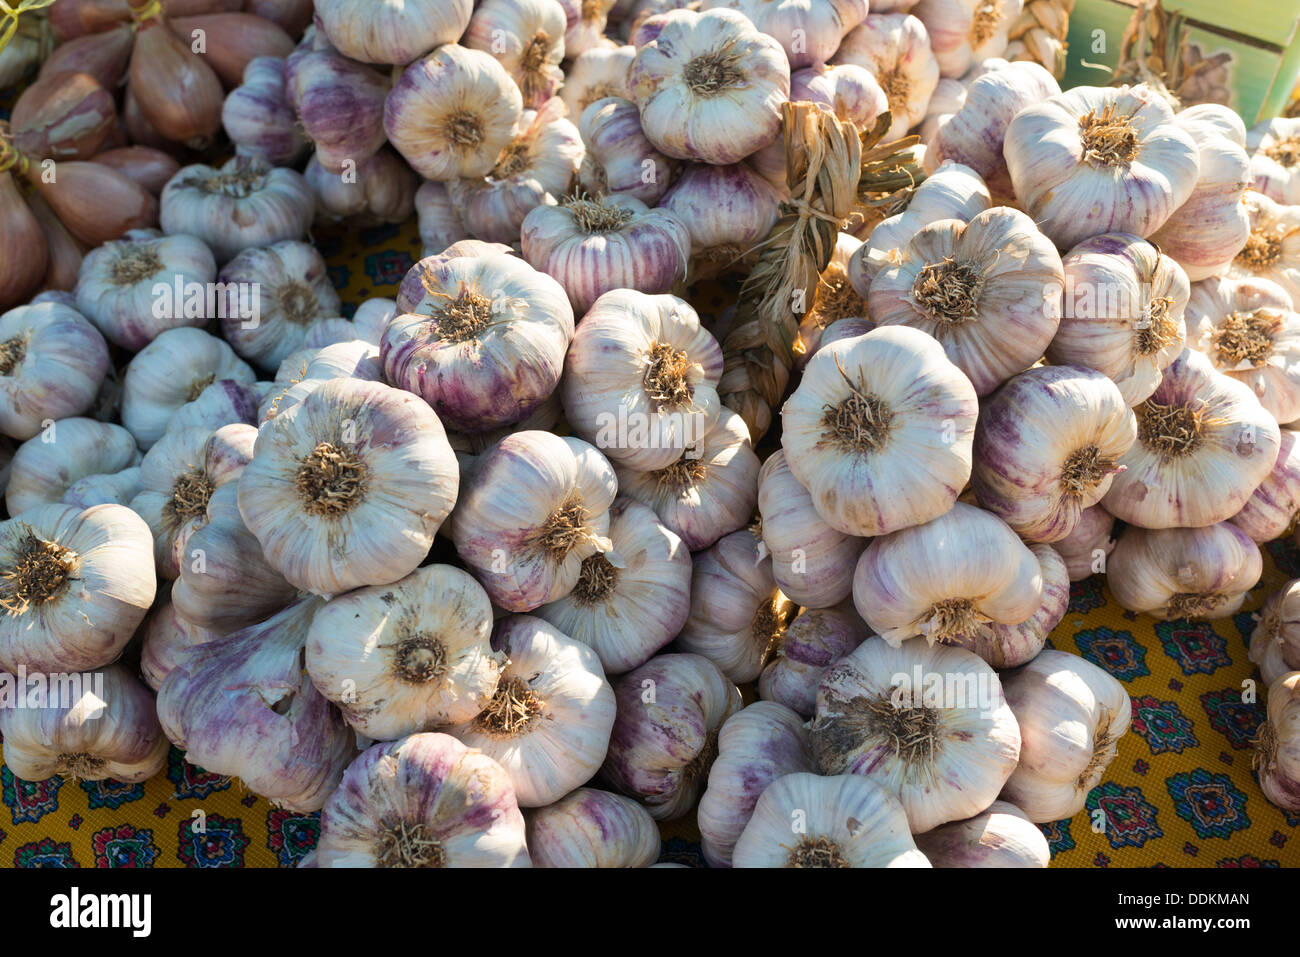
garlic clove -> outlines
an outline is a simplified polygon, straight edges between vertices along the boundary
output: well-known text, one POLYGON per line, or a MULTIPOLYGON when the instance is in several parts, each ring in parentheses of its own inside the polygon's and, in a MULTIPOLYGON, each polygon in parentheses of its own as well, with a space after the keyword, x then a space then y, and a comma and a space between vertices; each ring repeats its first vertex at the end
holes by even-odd
POLYGON ((1050 847, 1042 832, 1016 806, 1004 801, 995 801, 988 810, 969 819, 944 825, 916 838, 917 848, 926 855, 934 867, 986 867, 1047 868, 1050 861, 1050 847))
POLYGON ((532 812, 527 817, 527 844, 534 867, 649 867, 658 859, 661 848, 660 834, 654 819, 637 803, 623 796, 590 788, 579 788, 555 803, 532 812))

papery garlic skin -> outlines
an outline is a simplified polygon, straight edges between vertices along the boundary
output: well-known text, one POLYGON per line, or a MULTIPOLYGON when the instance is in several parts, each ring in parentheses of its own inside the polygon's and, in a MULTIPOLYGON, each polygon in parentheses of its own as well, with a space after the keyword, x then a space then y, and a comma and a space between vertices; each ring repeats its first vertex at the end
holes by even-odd
POLYGON ((1030 367, 1043 353, 1057 331, 1064 276, 1060 255, 1027 215, 1008 207, 994 207, 975 216, 968 224, 946 219, 921 228, 900 252, 900 262, 881 269, 872 280, 867 299, 871 318, 880 326, 904 324, 928 333, 942 344, 950 360, 969 377, 978 395, 986 395, 1013 375, 1030 367))
POLYGON ((790 94, 790 65, 779 42, 757 30, 749 18, 734 10, 716 9, 697 14, 685 11, 668 22, 654 39, 639 47, 629 74, 629 85, 641 114, 644 133, 660 151, 671 157, 720 165, 738 162, 778 137, 781 124, 780 105, 790 94))
POLYGON ((969 478, 977 402, 971 383, 948 359, 938 342, 916 329, 899 327, 876 329, 860 337, 834 343, 813 356, 797 389, 782 408, 782 444, 791 473, 811 492, 813 505, 828 525, 841 532, 858 536, 878 535, 931 520, 949 509, 969 478))
POLYGON ((985 402, 975 432, 972 485, 981 506, 1001 518, 1029 542, 1057 542, 1071 533, 1083 510, 1098 503, 1108 490, 1121 459, 1137 439, 1137 422, 1118 387, 1102 373, 1076 366, 1052 366, 1030 369, 1014 377, 985 402))
POLYGON ((287 58, 285 72, 286 98, 296 114, 301 128, 312 143, 317 161, 326 171, 338 174, 348 173, 379 150, 387 140, 382 115, 392 81, 389 77, 370 67, 343 56, 333 48, 312 49, 301 47, 287 58))
POLYGON ((434 253, 427 254, 408 270, 400 282, 395 299, 395 315, 411 312, 425 297, 427 293, 424 284, 425 275, 431 269, 454 258, 467 257, 484 257, 500 255, 515 255, 515 250, 504 244, 486 242, 471 238, 458 241, 434 253))
POLYGON ((785 637, 774 658, 765 665, 758 684, 760 698, 782 704, 806 719, 815 713, 817 689, 826 670, 838 660, 851 652, 871 635, 869 629, 848 602, 832 608, 804 609, 787 627, 785 637))
POLYGON ((1228 272, 1230 277, 1266 279, 1276 283, 1283 288, 1294 303, 1300 302, 1300 206, 1280 205, 1261 193, 1249 189, 1243 197, 1242 202, 1249 218, 1250 235, 1242 249, 1233 260, 1228 272))
POLYGON ((1300 418, 1300 316, 1295 312, 1291 298, 1277 283, 1262 279, 1211 278, 1193 285, 1186 313, 1189 345, 1209 357, 1216 369, 1249 386, 1266 410, 1280 423, 1290 423, 1300 418))
POLYGON ((1164 370, 1182 352, 1187 334, 1185 311, 1190 295, 1190 283, 1182 268, 1153 245, 1129 233, 1109 233, 1093 237, 1074 247, 1062 259, 1065 278, 1065 295, 1060 325, 1045 355, 1053 364, 1076 365, 1097 369, 1115 381, 1129 405, 1135 406, 1149 397, 1159 384, 1164 370))
POLYGON ((75 417, 50 423, 38 434, 17 448, 7 468, 8 479, 5 491, 5 502, 8 515, 16 517, 31 508, 58 503, 73 483, 89 475, 112 473, 139 464, 140 453, 131 434, 120 426, 85 418, 75 417))
POLYGON ((465 31, 470 22, 473 0, 385 0, 374 9, 361 8, 349 0, 320 0, 314 5, 319 27, 331 43, 347 56, 369 63, 402 65, 408 63, 434 47, 455 42, 465 31))
POLYGON ((466 47, 491 53, 500 61, 520 88, 525 106, 535 110, 553 96, 565 80, 559 65, 566 55, 565 36, 567 21, 564 9, 554 0, 483 0, 474 12, 463 38, 466 47))
POLYGON ((451 200, 445 182, 425 181, 417 189, 414 200, 419 232, 425 256, 439 253, 453 243, 469 238, 469 234, 451 200))
POLYGON ((689 616, 692 573, 691 555, 683 542, 646 506, 628 499, 616 500, 610 511, 609 537, 622 567, 615 565, 601 552, 583 558, 580 575, 571 593, 538 608, 535 612, 565 634, 594 649, 607 674, 621 674, 640 666, 677 636, 689 616))
POLYGON ((1043 584, 1041 601, 1037 610, 1023 622, 1012 624, 981 622, 970 632, 954 637, 953 643, 972 651, 993 667, 999 669, 1012 668, 1030 661, 1043 649, 1050 633, 1064 618, 1070 602, 1070 579, 1066 564, 1053 545, 1035 544, 1030 547, 1038 561, 1043 584))
POLYGON ((578 435, 597 446, 612 462, 625 467, 648 471, 668 467, 704 436, 717 420, 721 404, 716 390, 723 366, 721 347, 701 325, 697 313, 687 302, 672 295, 649 296, 626 288, 603 294, 585 315, 565 358, 565 374, 560 389, 566 417, 578 435))
POLYGON ((494 760, 445 734, 416 734, 395 742, 372 746, 352 763, 322 812, 317 858, 319 867, 531 867, 525 843, 525 825, 508 775, 494 760))
POLYGON ((4 762, 14 776, 24 781, 43 781, 56 775, 87 781, 114 780, 132 785, 149 779, 165 768, 169 745, 158 724, 151 695, 123 665, 111 665, 89 673, 71 676, 79 681, 62 683, 51 694, 59 700, 40 707, 0 708, 0 733, 5 738, 4 762), (74 700, 65 700, 74 688, 81 692, 74 700))
POLYGON ((381 340, 381 359, 387 380, 423 397, 451 427, 475 432, 507 425, 528 415, 554 390, 560 379, 564 354, 573 334, 573 311, 559 283, 510 256, 457 257, 431 266, 423 274, 425 296, 410 312, 394 317, 381 340))
POLYGON ((140 492, 140 466, 133 466, 114 473, 88 475, 70 484, 60 500, 60 504, 74 505, 82 510, 94 505, 109 504, 129 505, 130 501, 140 492))
POLYGON ((848 63, 867 68, 875 76, 888 100, 892 121, 884 141, 900 138, 923 118, 927 104, 939 81, 940 67, 931 48, 928 31, 920 19, 905 13, 869 13, 861 24, 846 35, 833 59, 833 63, 848 63))
POLYGON ((1020 733, 995 671, 975 655, 963 649, 912 642, 898 648, 873 637, 827 671, 818 690, 816 715, 809 728, 815 771, 830 775, 849 773, 865 776, 902 801, 912 833, 922 833, 947 822, 967 818, 988 808, 1016 767, 1021 745, 1020 733), (921 727, 928 733, 920 744, 903 747, 896 729, 921 727))
POLYGON ((187 308, 186 295, 174 292, 197 284, 205 289, 216 276, 216 264, 211 251, 199 238, 181 233, 164 237, 155 230, 132 230, 121 240, 110 242, 87 253, 81 264, 76 291, 78 308, 112 343, 134 351, 142 348, 167 329, 179 326, 203 326, 208 319, 206 302, 198 311, 187 308))
POLYGON ((513 135, 523 107, 522 95, 506 70, 490 54, 448 43, 407 67, 390 91, 384 107, 384 127, 392 144, 423 178, 440 181, 488 175, 513 135))
POLYGON ((521 807, 548 806, 592 777, 604 762, 615 717, 615 698, 594 650, 562 633, 540 618, 519 614, 501 619, 493 630, 492 647, 508 658, 493 697, 476 717, 448 729, 448 733, 499 762, 510 776, 521 807))
POLYGON ((912 9, 912 13, 925 23, 942 77, 961 77, 974 65, 991 57, 999 57, 1006 51, 1009 31, 1021 12, 1022 0, 920 0, 912 9))
POLYGON ((949 823, 915 838, 918 849, 924 853, 934 867, 987 868, 1045 868, 1049 866, 1051 855, 1047 839, 1020 809, 1005 801, 995 801, 987 810, 967 820, 949 823))
POLYGON ((1260 544, 1282 537, 1294 528, 1300 515, 1300 441, 1300 434, 1288 428, 1280 430, 1280 443, 1277 459, 1273 467, 1240 510, 1230 521, 1247 533, 1251 539, 1260 544))
POLYGON ((1249 152, 1249 179, 1252 187, 1279 204, 1300 204, 1300 171, 1297 167, 1296 145, 1300 137, 1300 121, 1293 117, 1275 117, 1254 125, 1245 136, 1243 144, 1249 152))
POLYGON ((141 640, 140 673, 145 683, 155 692, 160 689, 167 676, 176 666, 188 648, 218 638, 220 634, 195 626, 177 612, 174 603, 164 598, 156 604, 140 627, 141 640))
POLYGON ((348 220, 357 224, 404 223, 414 210, 414 200, 418 179, 403 159, 390 149, 382 149, 372 156, 360 162, 355 171, 344 176, 326 171, 315 156, 308 162, 304 176, 315 197, 317 220, 325 222, 348 220))
POLYGON ((1070 582, 1085 580, 1093 574, 1104 572, 1107 557, 1114 549, 1116 542, 1113 532, 1115 520, 1101 505, 1094 505, 1082 511, 1077 524, 1070 534, 1065 538, 1053 543, 1053 548, 1065 562, 1070 582))
POLYGON ((931 865, 914 844, 903 808, 885 789, 855 775, 824 776, 807 773, 793 773, 777 779, 765 790, 735 848, 732 862, 735 867, 898 867, 925 868, 931 865), (801 809, 804 813, 806 829, 796 839, 790 823, 801 809))
POLYGON ((1173 122, 1173 112, 1165 99, 1149 86, 1114 88, 1078 87, 1022 109, 1007 127, 1004 152, 1015 193, 1043 232, 1061 249, 1067 249, 1094 235, 1115 231, 1130 232, 1144 238, 1152 235, 1192 194, 1199 172, 1198 149, 1190 134, 1173 122))
POLYGON ((527 818, 527 844, 534 867, 574 868, 631 868, 648 867, 658 859, 661 849, 661 840, 657 824, 643 807, 625 796, 591 788, 579 788, 555 803, 530 813, 527 818))
POLYGON ((582 187, 596 195, 630 195, 648 204, 657 203, 669 185, 675 163, 657 150, 644 135, 638 109, 627 99, 610 96, 595 100, 582 111, 577 125, 586 148, 578 175, 582 187))
POLYGON ((717 752, 717 738, 723 722, 742 708, 741 692, 708 659, 692 654, 663 654, 613 682, 618 707, 601 778, 615 790, 639 800, 657 821, 672 820, 687 814, 703 787, 717 752))
POLYGON ((1042 603, 1043 576, 1038 559, 999 517, 959 501, 938 519, 873 539, 858 561, 853 586, 854 605, 867 624, 895 648, 907 639, 923 634, 929 644, 954 640, 969 634, 983 623, 1018 624, 1032 616, 1042 603))
POLYGON ((1021 730, 1020 762, 1003 789, 1001 798, 1019 807, 1032 822, 1042 823, 1067 819, 1083 809, 1089 792, 1099 783, 1131 721, 1131 704, 1124 686, 1104 670, 1073 654, 1047 649, 1027 665, 1003 675, 1002 681, 1008 702, 1021 730))
POLYGON ((762 539, 771 557, 774 580, 783 593, 799 605, 814 608, 829 608, 849 596, 852 586, 852 570, 867 541, 835 530, 822 519, 813 504, 810 494, 798 481, 790 469, 783 450, 776 450, 764 463, 759 473, 758 506, 762 522, 762 539))
POLYGON ((52 301, 16 307, 0 315, 0 433, 23 441, 37 435, 48 422, 79 415, 90 409, 109 369, 109 355, 103 336, 75 309, 52 301))
POLYGON ((249 61, 244 71, 242 84, 228 94, 222 108, 222 125, 239 152, 264 158, 272 164, 295 165, 307 151, 307 141, 297 123, 297 117, 286 96, 285 83, 285 58, 260 55, 249 61))
POLYGON ((1107 563, 1107 583, 1118 604, 1131 611, 1145 612, 1162 621, 1189 618, 1214 619, 1229 617, 1239 609, 1250 591, 1262 575, 1262 557, 1258 546, 1238 527, 1226 521, 1204 527, 1149 529, 1133 526, 1124 531, 1107 563))
POLYGON ((744 162, 725 166, 696 163, 687 164, 660 200, 660 207, 676 214, 687 227, 692 253, 692 276, 699 278, 739 267, 767 237, 779 217, 782 193, 744 162))
POLYGON ((31 672, 88 671, 115 661, 152 604, 156 588, 152 556, 152 539, 142 519, 125 506, 105 504, 82 511, 73 506, 47 505, 34 507, 0 524, 0 605, 5 613, 0 619, 0 668, 16 674, 21 667, 31 672))
POLYGON ((575 57, 608 41, 605 35, 609 12, 615 4, 615 0, 558 0, 565 12, 567 23, 564 42, 566 56, 575 57))
POLYGON ((1299 579, 1287 582, 1265 602, 1259 613, 1259 619, 1251 635, 1249 643, 1249 659, 1259 666, 1262 680, 1266 685, 1271 686, 1288 672, 1300 670, 1300 596, 1299 579))
POLYGON ((1138 440, 1119 460, 1125 470, 1117 474, 1101 502, 1109 513, 1129 523, 1146 528, 1203 527, 1229 519, 1241 509, 1275 464, 1280 446, 1280 430, 1246 385, 1216 371, 1207 356, 1188 348, 1165 371, 1160 384, 1145 403, 1137 408, 1138 440))
POLYGON ((1295 740, 1295 729, 1298 713, 1296 703, 1300 695, 1300 672, 1293 671, 1279 677, 1270 685, 1267 695, 1267 720, 1261 727, 1254 758, 1254 766, 1258 769, 1260 786, 1266 798, 1278 807, 1291 813, 1300 808, 1300 751, 1295 740))
POLYGON ((696 551, 709 547, 720 538, 749 524, 756 506, 760 464, 751 444, 749 429, 738 414, 722 406, 715 422, 701 440, 664 468, 652 471, 642 471, 615 466, 620 493, 652 508, 667 527, 680 536, 689 549, 696 551))
POLYGON ((258 406, 264 384, 240 382, 234 379, 217 379, 202 389, 196 398, 179 406, 168 420, 166 432, 186 428, 203 427, 213 430, 227 424, 239 423, 252 425, 258 423, 258 406))
POLYGON ((636 53, 635 47, 628 45, 591 48, 572 58, 565 74, 565 82, 558 95, 567 104, 570 118, 578 118, 596 101, 610 97, 631 100, 631 90, 628 84, 628 74, 636 53))
POLYGON ((807 730, 800 716, 784 706, 769 701, 758 701, 727 718, 718 734, 717 755, 709 771, 707 788, 701 798, 697 815, 706 861, 713 867, 730 867, 736 842, 748 823, 761 796, 770 783, 787 774, 813 770, 807 730))
POLYGON ((867 15, 868 5, 865 0, 754 0, 704 0, 703 10, 725 7, 738 10, 751 20, 760 31, 778 40, 783 47, 792 70, 826 63, 836 52, 844 35, 861 23, 867 15))
POLYGON ((281 365, 276 381, 268 391, 259 407, 258 422, 263 422, 296 405, 327 381, 338 378, 380 382, 383 378, 377 347, 368 342, 354 339, 315 349, 306 349, 290 354, 281 365))
POLYGON ((486 593, 470 575, 449 565, 433 565, 420 568, 393 584, 360 588, 330 601, 313 616, 306 644, 306 667, 317 690, 340 708, 346 721, 367 738, 394 741, 406 735, 471 719, 489 703, 507 659, 491 650, 492 608, 486 593))

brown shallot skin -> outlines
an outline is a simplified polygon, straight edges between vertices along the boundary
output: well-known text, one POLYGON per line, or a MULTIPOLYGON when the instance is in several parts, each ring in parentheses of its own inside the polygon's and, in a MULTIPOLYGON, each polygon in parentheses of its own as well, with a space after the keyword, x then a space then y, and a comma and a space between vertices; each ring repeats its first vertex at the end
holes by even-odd
POLYGON ((0 172, 0 261, 6 265, 0 272, 0 310, 25 302, 39 286, 48 264, 48 252, 46 240, 40 223, 24 201, 10 172, 0 172))
POLYGON ((225 12, 178 18, 168 21, 173 33, 185 43, 190 43, 200 30, 206 35, 206 47, 202 57, 227 87, 237 86, 241 81, 245 67, 253 59, 260 56, 286 57, 295 50, 292 38, 279 26, 253 14, 240 12, 225 12))
POLYGON ((106 150, 94 156, 94 161, 117 171, 144 188, 156 197, 160 195, 164 186, 179 171, 180 166, 176 159, 164 152, 147 146, 133 145, 106 150))
POLYGON ((25 90, 14 105, 11 121, 15 149, 33 158, 62 160, 90 158, 107 139, 117 117, 113 97, 94 77, 86 73, 66 72, 43 76, 25 90))
POLYGON ((73 236, 91 247, 119 237, 131 229, 156 227, 158 223, 159 201, 142 187, 118 171, 94 162, 71 161, 58 164, 56 182, 45 182, 39 163, 29 166, 27 173, 29 180, 73 236))
POLYGON ((134 34, 130 27, 122 25, 107 30, 78 37, 58 46, 44 62, 39 73, 41 79, 69 71, 87 73, 94 77, 105 90, 115 90, 126 75, 134 44, 134 34))

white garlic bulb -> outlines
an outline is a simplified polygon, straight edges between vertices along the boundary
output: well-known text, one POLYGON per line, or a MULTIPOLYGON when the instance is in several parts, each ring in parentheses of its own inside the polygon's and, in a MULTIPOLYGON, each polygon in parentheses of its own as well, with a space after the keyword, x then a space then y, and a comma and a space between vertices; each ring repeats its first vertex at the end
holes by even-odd
POLYGON ((581 186, 595 195, 627 194, 648 204, 657 203, 669 185, 674 164, 651 144, 641 128, 640 114, 635 105, 626 98, 610 96, 595 99, 581 112, 578 127, 585 148, 578 174, 581 186))
POLYGON ((1130 526, 1121 536, 1107 564, 1107 582, 1113 596, 1124 608, 1165 620, 1188 618, 1227 618, 1237 611, 1262 574, 1262 558, 1259 548, 1237 525, 1224 522, 1203 527, 1151 529, 1130 526))
MULTIPOLYGON (((610 97, 631 100, 631 91, 628 81, 628 74, 636 54, 636 48, 630 45, 594 46, 571 58, 559 96, 566 103, 571 118, 579 117, 596 101, 610 97)), ((590 139, 584 134, 589 150, 592 146, 590 139)))
POLYGON ((555 0, 484 0, 477 7, 463 36, 465 47, 491 53, 506 69, 521 91, 525 107, 537 109, 553 96, 565 80, 559 64, 565 56, 565 35, 567 20, 564 8, 555 0))
POLYGON ((151 695, 123 665, 110 665, 89 673, 62 676, 62 683, 50 691, 51 700, 42 706, 6 707, 0 710, 0 733, 4 739, 4 762, 14 776, 25 781, 42 781, 55 775, 88 781, 112 780, 132 784, 151 778, 165 768, 169 746, 157 721, 151 695))
POLYGON ((454 243, 469 238, 469 234, 458 211, 451 200, 446 183, 426 180, 418 188, 414 198, 419 234, 424 247, 424 256, 438 253, 454 243))
POLYGON ((1280 432, 1280 443, 1277 459, 1273 467, 1240 510, 1230 521, 1244 531, 1255 541, 1261 544, 1282 537, 1294 528, 1300 515, 1300 445, 1297 441, 1300 436, 1292 429, 1283 428, 1280 432))
POLYGON ((343 175, 326 170, 316 154, 309 160, 304 171, 304 178, 312 190, 316 203, 316 221, 329 224, 345 221, 358 226, 405 222, 414 210, 414 197, 419 179, 402 158, 389 148, 383 148, 359 162, 355 170, 348 168, 343 175))
POLYGON ((661 849, 661 840, 657 824, 641 805, 621 795, 591 788, 579 788, 553 804, 530 813, 527 817, 527 844, 534 867, 589 868, 648 867, 658 859, 661 849))
POLYGON ((119 426, 86 418, 75 417, 50 423, 38 434, 18 447, 8 465, 8 479, 5 491, 5 503, 9 515, 15 517, 30 509, 59 502, 74 482, 89 475, 114 473, 137 464, 141 456, 130 433, 119 426))
POLYGON ((1251 635, 1249 645, 1249 659, 1260 668, 1261 677, 1265 685, 1271 686, 1286 673, 1300 669, 1300 584, 1300 580, 1287 581, 1275 594, 1271 595, 1260 610, 1259 619, 1251 635))
POLYGON ((868 0, 804 0, 794 3, 777 0, 704 0, 702 10, 724 7, 738 10, 751 20, 760 31, 778 40, 783 47, 792 70, 826 63, 836 52, 845 34, 860 24, 867 15, 868 0))
POLYGON ((1300 140, 1300 121, 1293 117, 1274 117, 1254 125, 1245 137, 1244 144, 1249 152, 1249 175, 1247 179, 1252 181, 1252 187, 1282 205, 1300 202, 1300 154, 1297 150, 1300 140))
POLYGON ((599 45, 610 42, 605 35, 609 13, 617 0, 558 0, 566 13, 567 25, 564 40, 566 56, 575 57, 599 45))
POLYGON ((60 504, 73 505, 81 509, 101 504, 111 504, 128 505, 141 490, 140 477, 140 467, 136 465, 114 473, 88 475, 72 483, 60 499, 60 504))
POLYGON ((428 50, 443 44, 454 43, 465 31, 470 22, 473 0, 405 0, 401 2, 386 2, 371 10, 365 10, 346 0, 321 0, 315 7, 319 28, 326 40, 346 56, 368 63, 389 64, 406 64, 428 50))
POLYGON ((1022 8, 1021 0, 920 0, 912 9, 912 13, 925 23, 933 51, 944 77, 961 77, 975 65, 991 57, 1000 57, 1007 49, 1009 33, 1022 8))
POLYGON ((799 385, 782 409, 782 444, 791 472, 811 494, 813 505, 829 526, 843 533, 860 536, 878 535, 933 519, 949 510, 970 476, 972 439, 977 411, 976 390, 934 339, 911 327, 878 328, 862 336, 834 343, 814 354, 799 385))
POLYGON ((1228 271, 1228 276, 1271 280, 1282 287, 1294 303, 1300 301, 1300 206, 1280 205, 1262 193, 1249 189, 1243 197, 1242 202, 1249 217, 1250 234, 1228 271))
POLYGON ((1053 543, 1052 547, 1065 563, 1070 582, 1080 581, 1105 570, 1106 557, 1114 550, 1116 542, 1113 532, 1115 520, 1101 505, 1094 505, 1082 511, 1075 527, 1067 537, 1053 543))
POLYGON ((1136 411, 1139 438, 1119 460, 1124 470, 1116 475, 1102 502, 1107 511, 1126 522, 1147 528, 1200 527, 1226 520, 1238 512, 1275 464, 1281 440, 1277 423, 1260 404, 1247 386, 1215 370, 1207 356, 1188 348, 1165 370, 1159 386, 1136 411))
POLYGON ((940 67, 932 49, 926 26, 916 17, 900 12, 869 12, 864 21, 845 36, 832 62, 853 64, 868 69, 876 78, 888 101, 892 122, 884 137, 886 141, 902 137, 924 117, 927 104, 939 81, 940 67))
POLYGON ((495 627, 491 647, 508 657, 493 695, 477 715, 448 729, 448 733, 499 762, 510 776, 521 807, 548 806, 592 777, 604 762, 615 717, 615 696, 592 649, 563 634, 542 619, 526 615, 504 617, 495 627))
POLYGON ((188 648, 221 637, 218 633, 196 626, 179 614, 174 603, 167 598, 162 598, 155 605, 141 626, 140 671, 142 679, 155 692, 160 689, 167 676, 177 665, 188 648))
POLYGON ((1296 706, 1300 693, 1300 672, 1293 671, 1279 677, 1270 685, 1267 695, 1267 719, 1260 729, 1253 763, 1258 772, 1260 786, 1266 798, 1278 807, 1290 812, 1300 810, 1300 750, 1295 739, 1295 730, 1300 713, 1296 706))
POLYGON ((242 382, 232 379, 217 379, 200 391, 196 398, 181 405, 168 420, 166 432, 190 428, 206 428, 211 431, 224 425, 238 423, 254 425, 259 421, 258 407, 263 392, 268 387, 268 383, 242 382))
POLYGON ((432 565, 419 568, 394 584, 356 589, 329 602, 313 616, 307 639, 305 665, 316 689, 339 707, 349 724, 370 739, 395 740, 408 734, 465 721, 479 713, 492 699, 506 656, 491 650, 492 608, 486 593, 470 575, 449 565, 432 565))
POLYGON ((1003 788, 1002 799, 1019 807, 1032 822, 1039 823, 1068 819, 1083 808, 1089 792, 1099 783, 1131 721, 1131 704, 1124 686, 1108 673, 1078 656, 1049 649, 1040 653, 1031 663, 1003 675, 1003 689, 1021 732, 1020 762, 1003 788))
POLYGON ((930 860, 933 867, 986 868, 1047 868, 1050 862, 1050 848, 1044 835, 1019 808, 1005 801, 995 801, 985 812, 963 821, 953 822, 916 837, 917 848, 930 860))
POLYGON ((41 302, 18 307, 0 314, 0 433, 18 439, 30 439, 55 420, 81 415, 90 409, 109 369, 108 349, 101 334, 75 309, 55 302, 41 302))
POLYGON ((763 700, 781 703, 806 719, 815 713, 817 688, 828 667, 852 651, 870 636, 870 631, 849 602, 832 608, 805 609, 788 625, 784 639, 774 658, 766 664, 758 682, 759 695, 763 700))

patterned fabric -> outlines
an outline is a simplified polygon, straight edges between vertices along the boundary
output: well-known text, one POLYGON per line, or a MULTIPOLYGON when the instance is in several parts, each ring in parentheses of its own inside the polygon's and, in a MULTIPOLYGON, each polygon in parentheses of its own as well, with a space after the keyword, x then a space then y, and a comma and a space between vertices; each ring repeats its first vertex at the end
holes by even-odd
MULTIPOLYGON (((1116 759, 1075 818, 1043 826, 1057 867, 1261 867, 1300 866, 1300 840, 1290 844, 1300 817, 1291 818, 1264 799, 1252 770, 1250 743, 1263 719, 1263 690, 1247 654, 1253 611, 1288 579, 1300 576, 1300 551, 1289 541, 1267 546, 1265 575, 1240 614, 1221 622, 1158 622, 1119 609, 1098 577, 1073 585, 1069 612, 1050 638, 1051 647, 1081 655, 1124 682, 1133 703, 1132 728, 1120 743, 1116 759)), ((190 766, 174 748, 165 771, 143 785, 68 781, 24 782, 0 768, 0 867, 292 867, 316 845, 320 816, 293 814, 247 792, 239 782, 190 766)), ((395 295, 398 282, 422 251, 413 221, 402 227, 321 231, 313 238, 325 254, 348 314, 365 298, 395 295)), ((664 825, 663 860, 703 867, 693 816, 664 825)), ((702 313, 716 312, 723 304, 717 287, 692 299, 702 313)))

